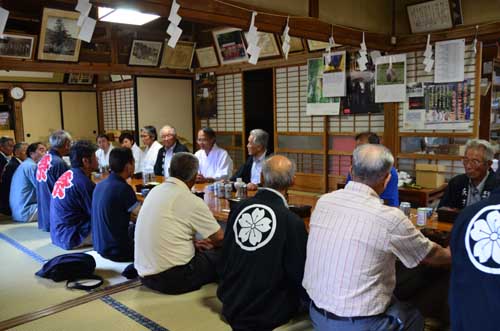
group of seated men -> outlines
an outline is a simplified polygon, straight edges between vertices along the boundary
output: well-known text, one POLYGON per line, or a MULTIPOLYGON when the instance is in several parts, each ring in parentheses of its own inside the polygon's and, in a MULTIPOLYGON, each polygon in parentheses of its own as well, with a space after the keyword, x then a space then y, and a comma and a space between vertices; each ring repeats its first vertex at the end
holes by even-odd
MULTIPOLYGON (((279 155, 267 156, 267 133, 259 129, 251 131, 247 147, 250 157, 234 175, 261 187, 254 196, 240 203, 231 211, 224 231, 212 215, 206 204, 190 191, 195 183, 229 178, 232 172, 232 162, 227 152, 216 145, 214 131, 206 127, 198 132, 199 151, 192 155, 177 141, 174 127, 166 126, 159 131, 163 146, 155 147, 156 129, 147 126, 140 131, 147 151, 136 150, 133 136, 125 134, 120 137, 121 147, 112 149, 105 142, 98 143, 103 151, 99 153, 94 145, 85 141, 72 142, 66 131, 56 131, 50 137, 50 151, 42 157, 46 147, 39 143, 27 147, 28 157, 13 175, 35 178, 39 228, 51 232, 53 243, 66 249, 92 244, 103 257, 116 261, 133 261, 143 285, 162 293, 177 294, 193 291, 210 282, 218 281, 217 295, 223 304, 223 316, 234 330, 271 330, 287 322, 298 312, 309 311, 315 330, 423 330, 423 318, 414 307, 398 300, 393 294, 396 283, 395 261, 399 261, 410 269, 420 264, 449 265, 453 260, 450 292, 450 310, 453 330, 476 330, 479 316, 483 316, 481 330, 496 330, 495 299, 500 263, 500 192, 495 175, 490 168, 494 153, 490 143, 472 139, 467 145, 463 161, 465 173, 452 179, 441 202, 442 206, 463 210, 453 227, 451 251, 427 239, 396 206, 393 189, 394 157, 370 132, 358 136, 349 180, 344 189, 325 194, 319 199, 311 217, 309 235, 302 220, 288 209, 287 191, 294 181, 295 166, 288 158, 279 155), (141 206, 126 179, 137 173, 136 162, 142 171, 150 166, 156 174, 165 176, 165 182, 152 189, 141 206), (111 174, 95 186, 89 175, 98 169, 102 155, 106 159, 111 174), (61 159, 69 153, 71 168, 61 159), (156 159, 147 155, 156 147, 156 159), (129 221, 136 218, 135 225, 129 221)), ((1 157, 9 153, 0 139, 1 157)))

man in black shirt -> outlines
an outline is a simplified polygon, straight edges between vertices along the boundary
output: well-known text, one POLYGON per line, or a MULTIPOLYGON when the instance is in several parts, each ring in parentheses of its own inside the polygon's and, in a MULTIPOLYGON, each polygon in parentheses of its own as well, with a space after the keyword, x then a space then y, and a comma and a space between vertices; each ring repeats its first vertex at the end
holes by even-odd
POLYGON ((11 211, 9 201, 9 197, 11 188, 11 184, 14 173, 19 166, 27 157, 27 150, 28 144, 23 142, 15 144, 13 151, 14 153, 10 160, 5 167, 1 178, 2 185, 0 187, 0 213, 7 215, 11 215, 11 211))
POLYGON ((304 269, 306 250, 307 234, 303 221, 289 210, 285 197, 287 189, 293 184, 294 167, 291 161, 283 156, 277 155, 263 161, 262 171, 264 184, 254 197, 242 202, 231 212, 225 234, 219 268, 220 280, 217 294, 223 305, 223 315, 234 330, 257 331, 271 330, 289 321, 298 310, 302 299, 307 300, 307 295, 301 285, 304 269))

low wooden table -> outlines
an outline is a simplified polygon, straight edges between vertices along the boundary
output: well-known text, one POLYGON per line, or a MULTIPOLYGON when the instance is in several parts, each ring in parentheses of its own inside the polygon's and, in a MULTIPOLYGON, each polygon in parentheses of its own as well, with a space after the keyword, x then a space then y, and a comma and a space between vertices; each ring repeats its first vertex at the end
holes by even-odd
POLYGON ((422 207, 427 207, 431 205, 435 201, 442 197, 447 186, 447 184, 444 184, 438 188, 432 189, 423 188, 421 189, 413 189, 404 187, 398 188, 399 194, 399 201, 410 202, 413 208, 422 207))

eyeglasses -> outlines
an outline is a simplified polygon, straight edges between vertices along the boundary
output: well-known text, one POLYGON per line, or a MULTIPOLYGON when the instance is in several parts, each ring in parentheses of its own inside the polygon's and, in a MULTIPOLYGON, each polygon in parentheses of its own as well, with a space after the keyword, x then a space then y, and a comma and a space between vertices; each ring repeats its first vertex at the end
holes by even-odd
POLYGON ((475 159, 471 159, 463 158, 463 160, 462 160, 464 165, 470 164, 475 167, 477 167, 486 162, 475 159))
POLYGON ((149 135, 140 135, 141 138, 145 138, 150 137, 149 135))

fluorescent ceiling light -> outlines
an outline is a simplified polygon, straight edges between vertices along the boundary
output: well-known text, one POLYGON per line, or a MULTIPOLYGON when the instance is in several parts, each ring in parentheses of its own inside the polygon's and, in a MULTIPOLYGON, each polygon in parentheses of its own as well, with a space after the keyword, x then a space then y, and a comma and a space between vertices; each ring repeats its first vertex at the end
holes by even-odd
POLYGON ((109 22, 126 24, 141 25, 145 24, 160 17, 159 15, 142 13, 138 11, 129 9, 115 9, 103 7, 98 7, 98 17, 100 21, 104 21, 109 22))

